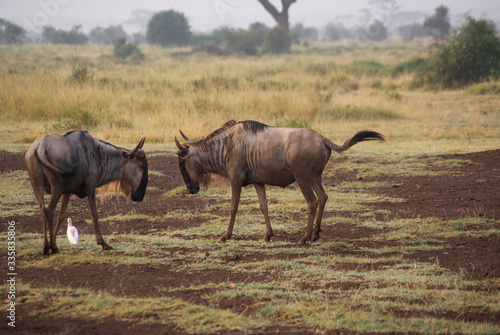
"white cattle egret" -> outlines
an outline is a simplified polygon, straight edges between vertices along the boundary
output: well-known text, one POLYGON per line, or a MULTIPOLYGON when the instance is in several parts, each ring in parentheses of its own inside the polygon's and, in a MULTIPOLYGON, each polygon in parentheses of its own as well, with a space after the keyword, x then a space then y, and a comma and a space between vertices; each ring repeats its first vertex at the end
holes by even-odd
POLYGON ((72 225, 72 219, 70 218, 67 219, 68 224, 67 233, 67 237, 70 243, 74 245, 76 245, 78 244, 79 234, 78 229, 72 225))

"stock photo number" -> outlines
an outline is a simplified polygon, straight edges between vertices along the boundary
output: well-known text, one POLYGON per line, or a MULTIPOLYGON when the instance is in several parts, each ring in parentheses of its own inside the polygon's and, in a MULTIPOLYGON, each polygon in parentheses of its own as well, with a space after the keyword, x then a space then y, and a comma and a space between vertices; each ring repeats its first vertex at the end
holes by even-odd
POLYGON ((15 229, 16 221, 8 221, 8 227, 7 232, 8 236, 7 241, 7 264, 8 270, 7 274, 8 292, 7 296, 8 300, 7 313, 8 325, 11 327, 15 327, 16 315, 15 298, 16 300, 16 275, 17 277, 16 268, 16 246, 15 229))

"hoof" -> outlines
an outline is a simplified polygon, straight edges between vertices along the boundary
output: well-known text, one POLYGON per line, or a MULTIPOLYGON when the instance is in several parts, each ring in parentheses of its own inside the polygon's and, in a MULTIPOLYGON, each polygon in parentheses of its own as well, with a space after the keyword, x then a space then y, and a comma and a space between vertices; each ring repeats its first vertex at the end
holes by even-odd
POLYGON ((271 242, 271 236, 273 235, 267 235, 267 233, 264 239, 264 241, 268 243, 271 242))
POLYGON ((226 239, 225 235, 224 235, 220 237, 218 241, 218 242, 223 243, 227 241, 227 237, 226 239))
POLYGON ((296 244, 300 246, 301 246, 305 245, 307 240, 306 237, 304 237, 296 244))
POLYGON ((316 241, 320 238, 319 231, 318 233, 314 233, 312 237, 311 241, 316 241))
POLYGON ((102 250, 112 250, 113 248, 111 246, 104 242, 101 243, 102 247, 102 250))
POLYGON ((56 247, 52 248, 51 249, 51 253, 54 254, 59 253, 59 249, 56 247))
POLYGON ((42 250, 42 254, 45 255, 49 255, 50 253, 50 248, 46 247, 45 246, 42 250))

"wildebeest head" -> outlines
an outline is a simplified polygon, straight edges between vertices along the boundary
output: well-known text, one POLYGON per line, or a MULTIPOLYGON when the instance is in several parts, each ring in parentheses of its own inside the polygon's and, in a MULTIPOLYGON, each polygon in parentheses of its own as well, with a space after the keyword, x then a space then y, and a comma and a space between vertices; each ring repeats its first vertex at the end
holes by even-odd
POLYGON ((190 151, 191 147, 191 142, 181 131, 181 134, 187 142, 181 145, 175 137, 176 144, 179 150, 177 153, 179 162, 179 167, 181 174, 189 193, 194 194, 198 193, 200 189, 200 183, 204 182, 205 175, 204 171, 198 165, 194 156, 190 151))
POLYGON ((142 149, 145 139, 146 138, 142 138, 136 147, 131 151, 125 150, 121 153, 123 157, 128 160, 125 166, 121 186, 127 190, 123 190, 130 194, 131 200, 138 202, 142 201, 146 191, 148 180, 148 165, 145 153, 142 149))

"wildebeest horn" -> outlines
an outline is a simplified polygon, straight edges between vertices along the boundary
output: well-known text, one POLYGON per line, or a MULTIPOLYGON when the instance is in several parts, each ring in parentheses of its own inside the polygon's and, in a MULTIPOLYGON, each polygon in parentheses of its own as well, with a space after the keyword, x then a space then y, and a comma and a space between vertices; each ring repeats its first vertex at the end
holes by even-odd
POLYGON ((180 130, 179 129, 180 133, 185 140, 189 142, 193 142, 180 130))
POLYGON ((178 150, 185 151, 188 149, 186 147, 179 143, 176 137, 175 138, 175 142, 177 146, 180 149, 178 150))
POLYGON ((145 141, 145 137, 143 137, 139 142, 137 146, 131 151, 130 155, 135 155, 140 148, 141 150, 143 146, 145 141))

